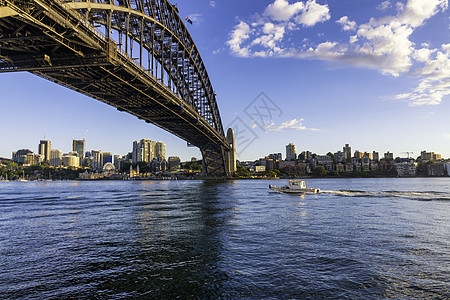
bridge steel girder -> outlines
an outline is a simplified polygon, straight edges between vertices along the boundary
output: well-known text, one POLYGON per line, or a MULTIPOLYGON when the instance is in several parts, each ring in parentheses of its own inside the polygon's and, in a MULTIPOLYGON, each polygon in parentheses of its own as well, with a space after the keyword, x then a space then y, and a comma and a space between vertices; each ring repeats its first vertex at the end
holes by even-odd
POLYGON ((117 1, 103 0, 79 1, 75 2, 56 0, 0 0, 0 72, 27 71, 108 104, 164 129, 200 148, 204 163, 204 174, 217 177, 228 176, 234 172, 230 159, 233 149, 225 137, 214 92, 203 62, 193 41, 177 12, 177 8, 165 0, 121 0, 117 1), (96 26, 101 26, 102 32, 96 26))

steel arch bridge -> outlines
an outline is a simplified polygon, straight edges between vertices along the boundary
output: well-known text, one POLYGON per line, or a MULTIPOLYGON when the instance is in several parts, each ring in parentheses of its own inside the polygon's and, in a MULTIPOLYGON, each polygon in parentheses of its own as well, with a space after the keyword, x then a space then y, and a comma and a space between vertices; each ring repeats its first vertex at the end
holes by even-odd
POLYGON ((74 1, 52 0, 0 0, 0 72, 27 71, 108 104, 164 129, 200 148, 203 158, 203 172, 210 176, 230 176, 235 170, 234 134, 230 129, 225 133, 222 125, 214 91, 197 47, 178 14, 178 8, 165 0, 92 0, 74 1))

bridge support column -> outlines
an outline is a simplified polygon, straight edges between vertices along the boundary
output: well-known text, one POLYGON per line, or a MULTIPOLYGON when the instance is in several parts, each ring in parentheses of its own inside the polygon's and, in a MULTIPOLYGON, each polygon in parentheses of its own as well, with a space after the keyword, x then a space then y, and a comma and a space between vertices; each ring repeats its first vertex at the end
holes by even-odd
POLYGON ((212 144, 210 144, 200 149, 202 153, 203 159, 202 168, 202 172, 204 176, 221 178, 224 177, 229 177, 233 176, 236 170, 236 161, 234 131, 230 128, 227 132, 227 141, 230 145, 230 149, 212 144))

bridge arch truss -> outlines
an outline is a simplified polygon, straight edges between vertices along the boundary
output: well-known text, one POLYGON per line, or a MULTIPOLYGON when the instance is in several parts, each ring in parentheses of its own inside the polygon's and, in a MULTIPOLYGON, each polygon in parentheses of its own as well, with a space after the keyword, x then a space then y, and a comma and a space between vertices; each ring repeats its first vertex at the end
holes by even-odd
POLYGON ((156 125, 199 147, 202 153, 205 173, 214 176, 230 175, 234 170, 230 158, 234 147, 225 136, 214 91, 204 64, 198 50, 183 21, 179 16, 177 7, 164 0, 88 0, 84 1, 50 0, 0 0, 0 72, 27 71, 106 103, 156 125))

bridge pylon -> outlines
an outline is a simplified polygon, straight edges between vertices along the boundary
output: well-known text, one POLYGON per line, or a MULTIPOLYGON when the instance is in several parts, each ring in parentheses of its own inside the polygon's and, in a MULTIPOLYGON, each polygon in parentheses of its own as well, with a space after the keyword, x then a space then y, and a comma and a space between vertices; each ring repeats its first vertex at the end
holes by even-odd
POLYGON ((208 177, 217 178, 229 177, 233 176, 236 170, 236 154, 234 133, 232 129, 228 128, 226 139, 229 146, 228 148, 210 143, 200 148, 202 155, 203 159, 202 170, 203 175, 208 177))

